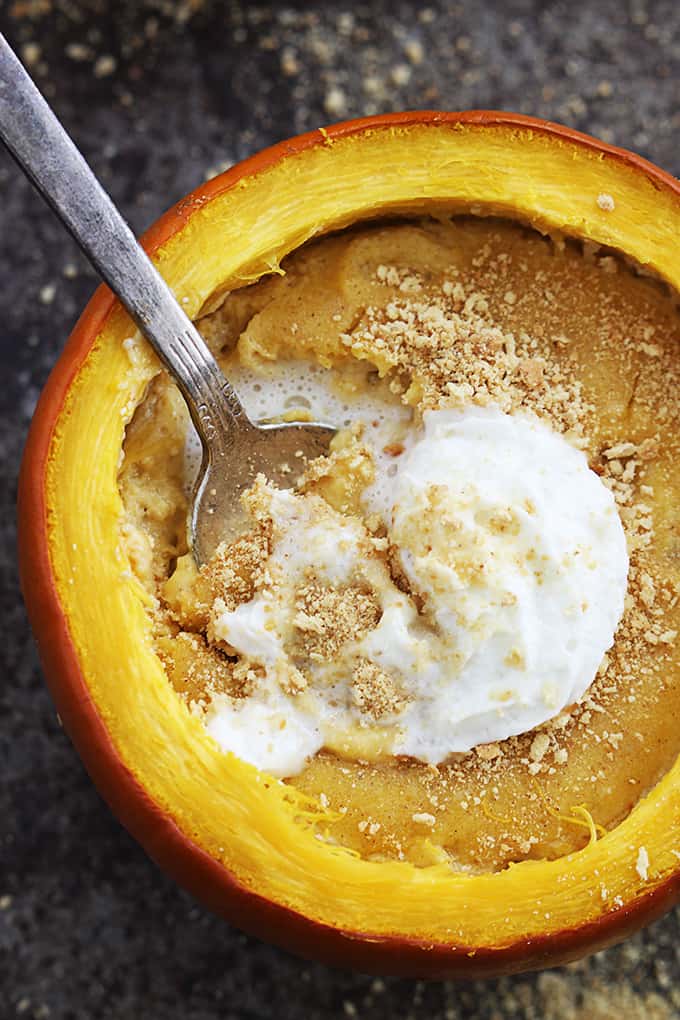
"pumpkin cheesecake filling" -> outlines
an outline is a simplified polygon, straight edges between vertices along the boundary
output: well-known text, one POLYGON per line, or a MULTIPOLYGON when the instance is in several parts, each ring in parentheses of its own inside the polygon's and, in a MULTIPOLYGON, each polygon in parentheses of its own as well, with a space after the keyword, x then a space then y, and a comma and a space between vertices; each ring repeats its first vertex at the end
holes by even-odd
POLYGON ((363 226, 307 244, 283 262, 284 272, 228 294, 198 324, 254 418, 328 419, 341 427, 328 458, 289 466, 294 489, 278 491, 262 477, 244 497, 252 528, 198 572, 186 544, 186 519, 197 448, 181 398, 164 374, 157 375, 128 427, 119 481, 125 508, 123 537, 134 570, 148 591, 155 643, 174 688, 222 747, 308 793, 329 810, 317 836, 373 859, 407 859, 422 866, 443 859, 462 871, 498 870, 514 860, 560 857, 616 825, 674 762, 680 743, 672 718, 680 708, 677 644, 680 561, 677 482, 680 321, 671 295, 656 281, 642 278, 615 253, 540 235, 513 222, 460 216, 363 226))

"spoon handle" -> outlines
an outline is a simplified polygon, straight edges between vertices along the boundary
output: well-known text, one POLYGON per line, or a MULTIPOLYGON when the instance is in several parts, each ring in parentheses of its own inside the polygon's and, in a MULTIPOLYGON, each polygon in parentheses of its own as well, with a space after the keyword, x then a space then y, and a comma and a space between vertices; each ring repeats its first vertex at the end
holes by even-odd
POLYGON ((222 436, 230 446, 237 429, 251 424, 233 388, 225 378, 207 346, 142 248, 11 48, 0 33, 0 139, 73 236, 77 243, 131 315, 175 380, 184 397, 206 452, 210 443, 219 444, 222 436))

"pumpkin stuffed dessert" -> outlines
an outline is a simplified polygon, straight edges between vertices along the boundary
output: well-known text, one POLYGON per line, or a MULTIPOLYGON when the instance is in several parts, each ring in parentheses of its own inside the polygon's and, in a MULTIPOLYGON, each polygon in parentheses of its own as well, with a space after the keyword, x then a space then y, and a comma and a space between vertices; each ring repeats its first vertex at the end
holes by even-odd
POLYGON ((180 393, 119 309, 93 325, 79 370, 81 412, 71 371, 45 451, 59 450, 45 514, 58 537, 41 569, 60 576, 57 621, 76 651, 57 651, 56 700, 93 774, 120 815, 164 866, 225 916, 289 948, 365 969, 437 976, 497 973, 561 962, 620 938, 674 901, 679 884, 680 530, 677 469, 680 446, 680 328, 666 200, 678 220, 677 187, 648 164, 560 128, 502 115, 409 115, 335 129, 278 152, 186 206, 160 240, 169 278, 254 421, 326 421, 338 428, 327 456, 285 464, 286 489, 260 474, 242 496, 246 525, 199 568, 188 543, 188 517, 201 449, 180 393), (243 209, 241 236, 251 230, 250 250, 224 258, 224 198, 243 209), (100 524, 65 523, 64 508, 91 463, 87 497, 100 524), (258 190, 280 211, 284 236, 267 238, 258 190), (85 389, 108 409, 84 438, 85 389), (503 167, 492 182, 474 165, 503 167), (101 557, 78 556, 81 540, 101 557), (363 160, 366 184, 353 170, 363 160))

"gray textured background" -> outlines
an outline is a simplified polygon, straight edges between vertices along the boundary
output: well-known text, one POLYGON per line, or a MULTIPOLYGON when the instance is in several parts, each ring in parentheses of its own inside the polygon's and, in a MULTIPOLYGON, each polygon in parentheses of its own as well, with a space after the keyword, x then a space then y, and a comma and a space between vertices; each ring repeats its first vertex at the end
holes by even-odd
MULTIPOLYGON (((305 963, 244 936, 200 907, 161 875, 106 810, 58 723, 43 684, 20 599, 14 561, 14 493, 21 448, 37 394, 96 278, 5 154, 0 152, 0 347, 4 361, 0 393, 2 622, 0 689, 0 1020, 17 1016, 63 1020, 266 1020, 310 1020, 345 1017, 432 1020, 497 1020, 513 1016, 545 1020, 667 1020, 680 1015, 680 925, 677 911, 624 945, 567 968, 539 975, 466 985, 372 979, 305 963)), ((530 2, 395 2, 262 5, 159 1, 0 0, 0 23, 134 228, 144 230, 163 210, 208 176, 271 142, 346 116, 407 108, 505 108, 555 119, 639 151, 676 175, 680 170, 680 5, 676 2, 530 2)))

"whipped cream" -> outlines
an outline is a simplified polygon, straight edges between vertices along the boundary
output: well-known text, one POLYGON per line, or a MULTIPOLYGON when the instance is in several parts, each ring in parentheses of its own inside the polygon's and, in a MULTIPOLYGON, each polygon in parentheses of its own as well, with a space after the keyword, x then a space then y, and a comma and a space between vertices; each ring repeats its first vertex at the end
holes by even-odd
MULTIPOLYGON (((594 678, 623 612, 628 566, 625 536, 612 494, 588 466, 585 455, 541 422, 486 408, 472 408, 464 412, 438 411, 424 415, 425 435, 404 458, 396 478, 391 537, 399 547, 402 565, 413 589, 423 595, 440 644, 428 668, 429 680, 407 711, 409 725, 396 751, 436 763, 452 751, 467 751, 476 744, 497 741, 538 726, 581 697, 594 678)), ((397 644, 384 641, 390 659, 399 658, 397 644)), ((378 661, 386 661, 376 645, 374 652, 378 661)))
POLYGON ((295 775, 323 745, 360 755, 404 754, 435 764, 482 743, 502 740, 540 725, 580 698, 592 682, 623 611, 628 565, 625 537, 613 498, 579 451, 537 419, 506 415, 496 408, 471 407, 462 411, 426 411, 422 429, 410 438, 401 457, 376 464, 377 481, 366 494, 366 510, 381 510, 410 593, 396 586, 381 548, 358 519, 338 514, 319 497, 266 488, 274 530, 265 582, 249 602, 218 614, 213 634, 258 667, 260 678, 254 692, 241 700, 217 694, 206 712, 207 729, 224 748, 278 776, 295 775), (296 592, 311 571, 322 585, 370 589, 378 609, 372 625, 348 640, 329 658, 300 656, 296 592), (392 695, 386 712, 367 717, 355 685, 360 671, 377 675, 392 695), (299 667, 307 680, 303 690, 291 690, 290 677, 299 667))

